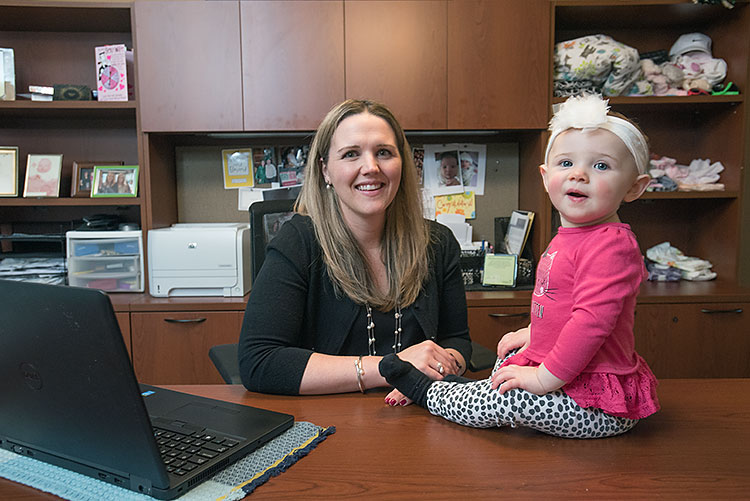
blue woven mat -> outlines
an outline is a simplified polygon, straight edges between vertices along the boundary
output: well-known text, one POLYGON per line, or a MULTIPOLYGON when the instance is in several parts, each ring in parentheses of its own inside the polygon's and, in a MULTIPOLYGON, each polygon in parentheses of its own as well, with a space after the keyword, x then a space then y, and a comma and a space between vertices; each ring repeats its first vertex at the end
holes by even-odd
MULTIPOLYGON (((195 501, 218 500, 235 501, 243 498, 272 477, 280 474, 302 457, 306 455, 329 435, 335 433, 335 427, 322 427, 302 421, 257 450, 220 472, 179 498, 180 501, 195 501)), ((0 449, 0 476, 38 489, 72 501, 100 501, 104 499, 114 499, 128 501, 146 501, 154 498, 118 487, 68 470, 0 449)))

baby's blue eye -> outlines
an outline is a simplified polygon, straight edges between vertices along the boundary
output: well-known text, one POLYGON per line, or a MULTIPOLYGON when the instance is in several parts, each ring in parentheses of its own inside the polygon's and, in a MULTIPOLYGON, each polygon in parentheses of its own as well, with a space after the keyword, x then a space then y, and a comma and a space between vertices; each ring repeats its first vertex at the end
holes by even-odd
POLYGON ((560 166, 568 168, 573 166, 573 163, 569 160, 564 160, 560 162, 560 166))
POLYGON ((602 162, 598 162, 594 165, 594 169, 597 170, 604 171, 609 169, 608 165, 606 163, 602 162))

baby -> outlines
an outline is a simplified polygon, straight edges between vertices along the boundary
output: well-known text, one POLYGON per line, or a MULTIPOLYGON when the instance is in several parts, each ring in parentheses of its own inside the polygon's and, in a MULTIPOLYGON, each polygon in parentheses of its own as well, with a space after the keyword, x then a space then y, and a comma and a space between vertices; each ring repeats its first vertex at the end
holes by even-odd
POLYGON ((545 189, 561 218, 561 226, 540 259, 532 298, 530 326, 504 335, 497 346, 498 359, 490 379, 475 381, 450 375, 436 382, 394 354, 386 356, 379 365, 382 376, 405 395, 434 414, 461 424, 474 427, 525 426, 556 436, 574 438, 610 437, 630 430, 641 419, 660 410, 656 392, 657 381, 646 362, 635 352, 633 326, 636 297, 646 272, 636 239, 629 226, 621 222, 617 213, 620 204, 638 199, 650 181, 646 173, 649 157, 646 137, 633 123, 623 117, 608 113, 608 102, 595 95, 569 98, 552 117, 545 161, 539 168, 545 189))

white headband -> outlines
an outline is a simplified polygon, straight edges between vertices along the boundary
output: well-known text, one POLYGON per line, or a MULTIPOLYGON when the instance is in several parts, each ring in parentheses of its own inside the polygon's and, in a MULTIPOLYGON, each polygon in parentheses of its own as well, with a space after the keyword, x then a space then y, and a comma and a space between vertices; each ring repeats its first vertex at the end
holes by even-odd
POLYGON ((580 129, 606 129, 618 136, 623 142, 634 158, 639 174, 646 174, 649 163, 649 157, 647 141, 641 132, 629 121, 607 114, 609 109, 608 102, 595 94, 586 94, 581 96, 570 97, 556 109, 548 127, 551 132, 545 154, 545 164, 547 164, 552 144, 559 134, 571 128, 580 129))

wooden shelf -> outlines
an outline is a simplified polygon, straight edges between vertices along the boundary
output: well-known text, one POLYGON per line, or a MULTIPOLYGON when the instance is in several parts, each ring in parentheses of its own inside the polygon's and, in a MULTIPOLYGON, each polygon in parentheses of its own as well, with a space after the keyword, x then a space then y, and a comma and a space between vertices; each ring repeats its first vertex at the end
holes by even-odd
POLYGON ((43 101, 17 100, 15 101, 0 101, 0 117, 7 118, 13 117, 22 118, 127 118, 135 120, 137 101, 117 102, 83 101, 43 101))
POLYGON ((659 200, 682 199, 735 199, 739 197, 739 192, 732 190, 728 191, 683 191, 661 192, 646 192, 638 199, 645 200, 659 200))
POLYGON ((0 198, 0 207, 4 206, 27 207, 42 207, 63 206, 67 207, 102 206, 136 206, 141 205, 141 201, 140 197, 113 197, 111 198, 0 198))

